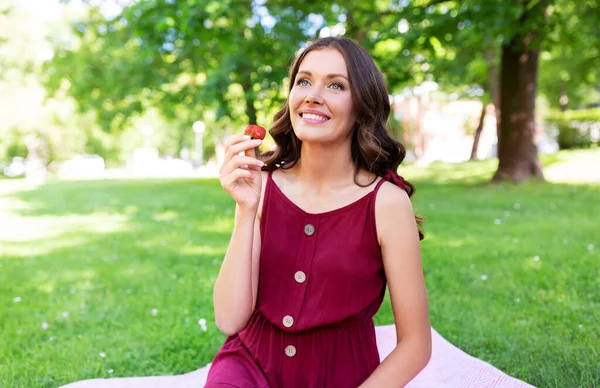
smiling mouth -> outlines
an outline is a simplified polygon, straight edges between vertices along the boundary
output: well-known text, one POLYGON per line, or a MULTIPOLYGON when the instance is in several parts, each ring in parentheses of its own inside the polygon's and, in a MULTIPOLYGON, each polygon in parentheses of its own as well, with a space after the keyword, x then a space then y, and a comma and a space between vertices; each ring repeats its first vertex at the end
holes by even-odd
POLYGON ((299 116, 305 119, 310 120, 318 121, 323 122, 327 121, 330 119, 328 117, 315 114, 311 113, 300 113, 299 116))

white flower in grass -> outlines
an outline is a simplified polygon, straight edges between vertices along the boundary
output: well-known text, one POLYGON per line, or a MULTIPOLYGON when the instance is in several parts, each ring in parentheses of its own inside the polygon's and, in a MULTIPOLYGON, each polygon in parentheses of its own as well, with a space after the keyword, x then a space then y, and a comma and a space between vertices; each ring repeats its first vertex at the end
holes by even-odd
POLYGON ((536 255, 536 256, 533 257, 533 261, 538 262, 540 259, 540 257, 536 255))
POLYGON ((588 251, 590 251, 590 252, 594 250, 594 246, 593 244, 589 244, 587 247, 588 251))
POLYGON ((520 303, 521 299, 520 298, 516 298, 515 301, 516 303, 520 303))
POLYGON ((198 323, 203 331, 207 331, 206 321, 207 320, 203 318, 199 320, 198 323))
POLYGON ((505 217, 509 217, 511 214, 511 212, 507 210, 504 212, 504 215, 505 217))
POLYGON ((581 324, 580 324, 577 326, 581 329, 583 329, 583 325, 581 324))
POLYGON ((515 203, 514 206, 514 208, 518 210, 519 209, 521 208, 521 204, 519 203, 515 203))
POLYGON ((55 340, 55 338, 56 337, 52 336, 50 337, 49 338, 50 343, 51 342, 55 340))
POLYGON ((484 274, 482 275, 481 276, 481 280, 485 281, 486 280, 488 279, 488 276, 484 274))
POLYGON ((104 352, 100 352, 99 355, 100 357, 104 359, 105 357, 106 359, 106 354, 104 352))
POLYGON ((501 224, 502 220, 501 222, 501 219, 495 219, 494 223, 497 225, 501 224))
POLYGON ((158 309, 154 308, 151 310, 151 314, 154 316, 157 316, 159 311, 158 309))
POLYGON ((113 374, 114 370, 113 369, 109 369, 108 372, 109 374, 113 374))
POLYGON ((63 318, 68 318, 69 316, 69 312, 65 311, 62 313, 63 318))
POLYGON ((41 327, 43 330, 47 330, 49 328, 49 324, 47 322, 43 322, 41 325, 41 327))
POLYGON ((22 300, 22 298, 18 296, 14 298, 13 297, 13 302, 16 303, 20 303, 22 300))

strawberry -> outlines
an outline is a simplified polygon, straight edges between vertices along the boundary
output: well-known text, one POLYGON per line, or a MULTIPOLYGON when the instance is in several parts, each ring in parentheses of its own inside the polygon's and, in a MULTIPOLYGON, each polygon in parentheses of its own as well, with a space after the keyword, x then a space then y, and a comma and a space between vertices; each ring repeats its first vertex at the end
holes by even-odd
POLYGON ((258 139, 262 140, 265 138, 266 132, 265 128, 262 127, 257 125, 251 124, 246 127, 246 128, 244 132, 245 135, 249 135, 253 139, 258 139))

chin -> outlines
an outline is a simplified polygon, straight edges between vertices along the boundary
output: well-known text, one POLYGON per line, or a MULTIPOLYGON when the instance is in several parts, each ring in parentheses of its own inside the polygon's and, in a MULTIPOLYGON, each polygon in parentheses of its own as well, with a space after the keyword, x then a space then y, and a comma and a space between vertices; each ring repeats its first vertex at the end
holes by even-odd
POLYGON ((327 140, 326 136, 323 132, 316 128, 308 128, 301 126, 294 128, 294 132, 296 136, 300 141, 305 142, 323 142, 327 140))

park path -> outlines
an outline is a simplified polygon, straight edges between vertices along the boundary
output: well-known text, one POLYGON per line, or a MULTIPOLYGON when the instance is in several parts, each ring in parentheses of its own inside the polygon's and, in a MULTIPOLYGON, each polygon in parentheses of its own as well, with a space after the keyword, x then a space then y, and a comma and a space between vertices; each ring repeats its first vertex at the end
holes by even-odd
POLYGON ((584 153, 580 153, 570 156, 568 160, 551 165, 544 169, 544 176, 549 182, 564 183, 595 184, 600 184, 600 148, 593 151, 588 151, 584 153))

